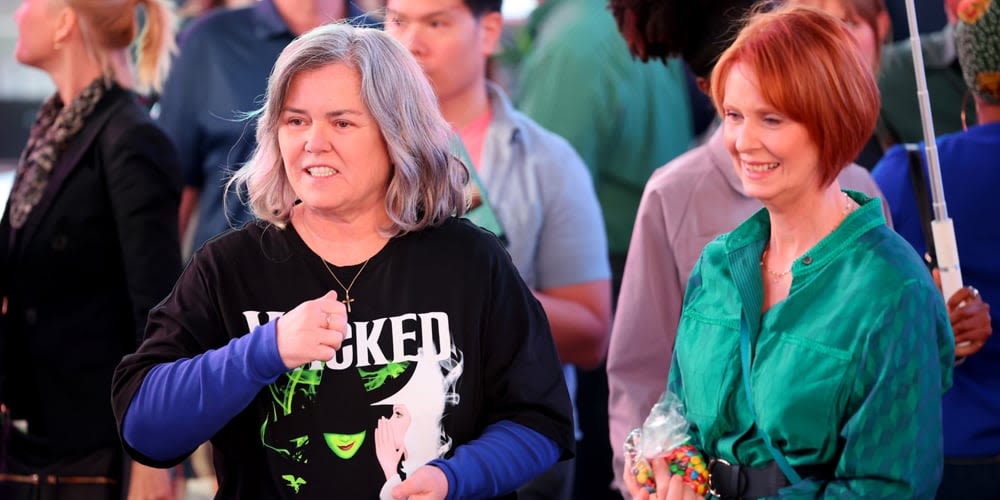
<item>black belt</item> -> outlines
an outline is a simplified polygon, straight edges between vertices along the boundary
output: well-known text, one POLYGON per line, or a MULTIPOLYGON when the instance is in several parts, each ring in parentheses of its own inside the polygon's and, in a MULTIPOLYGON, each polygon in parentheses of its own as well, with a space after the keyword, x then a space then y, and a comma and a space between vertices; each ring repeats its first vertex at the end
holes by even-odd
POLYGON ((24 474, 0 473, 0 482, 31 484, 35 485, 44 484, 52 485, 67 484, 81 485, 85 484, 98 485, 115 485, 119 482, 116 479, 105 476, 87 476, 65 475, 39 474, 24 474))
MULTIPOLYGON (((777 496, 778 490, 790 485, 787 479, 776 463, 772 461, 765 468, 755 468, 731 464, 721 459, 710 459, 708 466, 708 480, 709 492, 713 495, 722 499, 760 498, 777 496)), ((813 477, 824 479, 832 477, 833 467, 828 465, 795 467, 801 478, 813 477)))

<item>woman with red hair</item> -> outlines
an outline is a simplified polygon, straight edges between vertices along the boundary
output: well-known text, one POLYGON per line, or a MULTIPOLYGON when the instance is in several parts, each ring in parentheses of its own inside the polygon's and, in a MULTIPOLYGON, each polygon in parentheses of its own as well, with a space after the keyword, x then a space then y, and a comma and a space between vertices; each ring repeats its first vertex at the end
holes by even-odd
MULTIPOLYGON (((950 386, 953 356, 952 331, 941 295, 912 247, 886 225, 880 201, 855 191, 843 191, 837 178, 867 141, 877 119, 879 96, 869 62, 860 55, 848 26, 829 14, 811 7, 792 6, 755 14, 714 68, 710 87, 714 103, 723 119, 723 139, 745 193, 763 203, 765 208, 706 246, 688 281, 667 389, 681 400, 691 427, 691 443, 706 455, 711 493, 719 498, 755 498, 781 495, 847 497, 927 498, 933 496, 941 475, 941 393, 950 386)), ((656 498, 699 498, 662 459, 652 459, 656 498)), ((650 494, 626 471, 630 494, 646 499, 650 494)))

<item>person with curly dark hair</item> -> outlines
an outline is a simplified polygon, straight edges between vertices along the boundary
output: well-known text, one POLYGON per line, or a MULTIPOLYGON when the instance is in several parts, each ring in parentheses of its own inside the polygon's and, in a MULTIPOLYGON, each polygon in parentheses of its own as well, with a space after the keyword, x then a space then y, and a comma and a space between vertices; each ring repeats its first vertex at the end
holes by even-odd
POLYGON ((696 75, 708 75, 716 59, 736 34, 735 27, 746 11, 755 2, 750 0, 708 0, 702 2, 633 0, 608 0, 609 7, 632 53, 644 61, 659 59, 663 61, 679 56, 689 65, 696 75))

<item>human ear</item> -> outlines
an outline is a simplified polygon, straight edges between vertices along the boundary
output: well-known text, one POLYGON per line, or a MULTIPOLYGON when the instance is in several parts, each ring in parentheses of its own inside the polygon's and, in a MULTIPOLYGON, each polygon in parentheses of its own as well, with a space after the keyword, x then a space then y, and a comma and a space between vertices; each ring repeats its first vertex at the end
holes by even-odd
POLYGON ((481 40, 481 48, 484 56, 489 56, 494 54, 497 50, 503 29, 503 19, 501 13, 494 11, 482 15, 479 20, 479 25, 481 40))
POLYGON ((56 28, 53 32, 53 45, 57 48, 61 47, 70 37, 73 32, 77 27, 78 23, 78 19, 74 10, 68 6, 58 7, 56 28))

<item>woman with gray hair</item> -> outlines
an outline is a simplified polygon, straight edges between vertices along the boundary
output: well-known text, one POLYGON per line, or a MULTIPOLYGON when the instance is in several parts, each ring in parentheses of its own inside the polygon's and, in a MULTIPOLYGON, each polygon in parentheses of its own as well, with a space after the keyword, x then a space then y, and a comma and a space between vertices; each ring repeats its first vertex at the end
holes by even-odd
POLYGON ((270 77, 265 105, 257 114, 257 151, 234 176, 229 187, 243 190, 257 220, 211 240, 196 253, 168 298, 151 312, 146 342, 117 367, 113 384, 113 404, 125 446, 136 460, 156 467, 177 464, 200 443, 211 438, 220 480, 219 498, 278 497, 313 498, 478 498, 503 496, 572 452, 573 436, 568 395, 545 315, 494 236, 465 220, 467 170, 449 151, 450 133, 422 71, 403 46, 380 31, 334 23, 306 33, 283 50, 270 77), (387 404, 412 380, 438 380, 418 387, 426 397, 408 397, 405 404, 387 404), (417 433, 419 426, 390 424, 411 414, 440 424, 440 432, 417 433), (416 446, 440 450, 423 467, 411 464, 416 446), (436 377, 414 377, 419 372, 435 369, 436 377))

